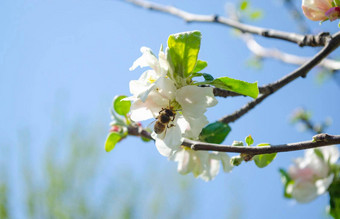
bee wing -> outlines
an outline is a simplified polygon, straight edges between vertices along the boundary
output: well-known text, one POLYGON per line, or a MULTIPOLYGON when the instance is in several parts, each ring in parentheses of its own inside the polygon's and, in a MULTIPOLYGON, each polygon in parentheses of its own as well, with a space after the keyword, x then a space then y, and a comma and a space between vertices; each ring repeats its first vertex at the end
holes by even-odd
POLYGON ((154 126, 157 120, 153 120, 155 121, 150 122, 147 126, 146 128, 151 130, 154 131, 154 126))

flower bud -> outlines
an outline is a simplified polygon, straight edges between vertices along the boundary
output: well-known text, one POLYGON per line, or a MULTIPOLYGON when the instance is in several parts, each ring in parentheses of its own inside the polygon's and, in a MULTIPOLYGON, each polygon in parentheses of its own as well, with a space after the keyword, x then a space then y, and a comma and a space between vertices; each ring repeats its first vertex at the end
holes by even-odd
POLYGON ((110 130, 110 132, 120 132, 121 131, 121 127, 117 125, 113 125, 110 130))
POLYGON ((322 21, 328 18, 329 17, 325 14, 332 8, 332 0, 303 0, 302 3, 302 7, 304 15, 309 19, 315 21, 322 21))
POLYGON ((236 166, 238 166, 242 163, 243 159, 241 156, 235 156, 233 157, 232 157, 230 161, 231 165, 236 166))
POLYGON ((334 8, 330 8, 325 14, 329 19, 331 21, 333 21, 339 18, 340 16, 340 7, 332 7, 334 8))

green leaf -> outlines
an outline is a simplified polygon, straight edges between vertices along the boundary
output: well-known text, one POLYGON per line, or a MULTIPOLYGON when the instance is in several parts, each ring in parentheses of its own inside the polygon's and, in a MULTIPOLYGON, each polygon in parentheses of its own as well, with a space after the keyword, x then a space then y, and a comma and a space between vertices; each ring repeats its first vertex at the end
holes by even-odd
POLYGON ((253 11, 250 15, 250 18, 254 20, 257 19, 261 18, 262 16, 262 11, 260 10, 255 10, 257 11, 253 11))
POLYGON ((193 71, 193 73, 196 73, 202 70, 208 66, 206 65, 208 65, 206 61, 199 60, 198 59, 195 67, 193 71))
POLYGON ((220 122, 216 122, 209 124, 204 128, 200 134, 200 140, 206 142, 210 143, 214 143, 218 144, 222 143, 231 130, 230 126, 227 124, 220 122))
POLYGON ((320 149, 315 148, 314 151, 314 152, 317 156, 319 158, 323 161, 324 161, 324 157, 322 151, 321 153, 320 149))
MULTIPOLYGON (((260 168, 266 167, 268 165, 273 161, 276 156, 277 153, 273 153, 271 154, 263 154, 254 156, 254 160, 256 165, 260 168)), ((256 146, 270 146, 270 144, 266 143, 261 143, 263 144, 259 144, 256 146)))
POLYGON ((287 187, 291 184, 295 182, 290 178, 290 177, 287 172, 283 169, 279 169, 279 171, 281 175, 281 180, 284 185, 284 197, 288 198, 292 198, 291 194, 287 192, 287 187))
POLYGON ((215 87, 231 91, 244 95, 249 96, 256 99, 259 93, 257 82, 251 83, 227 77, 221 77, 211 81, 200 82, 196 84, 198 85, 205 84, 209 84, 215 86, 215 87))
POLYGON ((114 98, 113 105, 114 110, 120 115, 126 116, 125 115, 130 112, 131 102, 129 101, 121 100, 123 99, 127 97, 128 96, 121 95, 119 96, 117 96, 114 98))
POLYGON ((240 7, 241 10, 246 10, 248 6, 248 2, 245 0, 241 2, 240 7))
POLYGON ((196 65, 198 54, 200 49, 201 37, 201 33, 198 31, 192 31, 190 32, 186 32, 174 34, 169 36, 168 43, 169 50, 168 50, 172 63, 174 67, 174 72, 183 78, 187 78, 193 71, 196 65))
POLYGON ((211 74, 203 73, 193 73, 192 75, 191 73, 191 77, 198 77, 203 76, 206 82, 207 81, 213 81, 214 80, 213 76, 209 75, 211 74))
POLYGON ((120 134, 116 132, 111 132, 107 137, 105 144, 105 148, 106 152, 108 152, 112 150, 115 146, 121 139, 122 138, 120 134))
POLYGON ((245 140, 248 146, 251 146, 254 142, 254 141, 251 135, 247 136, 245 140))
POLYGON ((340 179, 338 178, 337 180, 333 181, 333 182, 330 186, 328 190, 329 191, 330 199, 330 214, 332 217, 337 219, 340 218, 340 179))
POLYGON ((214 77, 209 74, 205 73, 202 74, 205 80, 208 81, 213 81, 214 79, 214 77))

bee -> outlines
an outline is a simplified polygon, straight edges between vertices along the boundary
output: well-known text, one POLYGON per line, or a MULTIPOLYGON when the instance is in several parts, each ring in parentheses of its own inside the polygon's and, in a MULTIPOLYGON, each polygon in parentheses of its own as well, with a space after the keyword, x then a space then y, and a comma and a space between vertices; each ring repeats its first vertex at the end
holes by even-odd
POLYGON ((154 125, 154 130, 156 134, 160 134, 165 131, 166 128, 169 128, 174 126, 174 124, 168 124, 172 121, 174 121, 176 113, 175 111, 171 109, 171 106, 170 109, 166 108, 162 108, 162 109, 159 113, 159 115, 155 118, 157 119, 154 125))

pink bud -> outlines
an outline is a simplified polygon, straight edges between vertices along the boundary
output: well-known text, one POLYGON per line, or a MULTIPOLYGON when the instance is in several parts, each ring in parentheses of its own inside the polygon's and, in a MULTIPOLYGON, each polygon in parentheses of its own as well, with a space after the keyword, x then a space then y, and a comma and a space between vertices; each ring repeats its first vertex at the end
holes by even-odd
POLYGON ((326 12, 332 8, 332 0, 303 0, 302 3, 302 7, 304 15, 309 19, 315 21, 320 21, 324 20, 328 18, 328 16, 326 16, 326 12))
POLYGON ((333 21, 339 18, 340 16, 340 7, 334 7, 330 9, 324 14, 328 17, 330 21, 333 21))
POLYGON ((120 132, 121 130, 120 126, 116 125, 113 125, 110 130, 110 132, 120 132))

